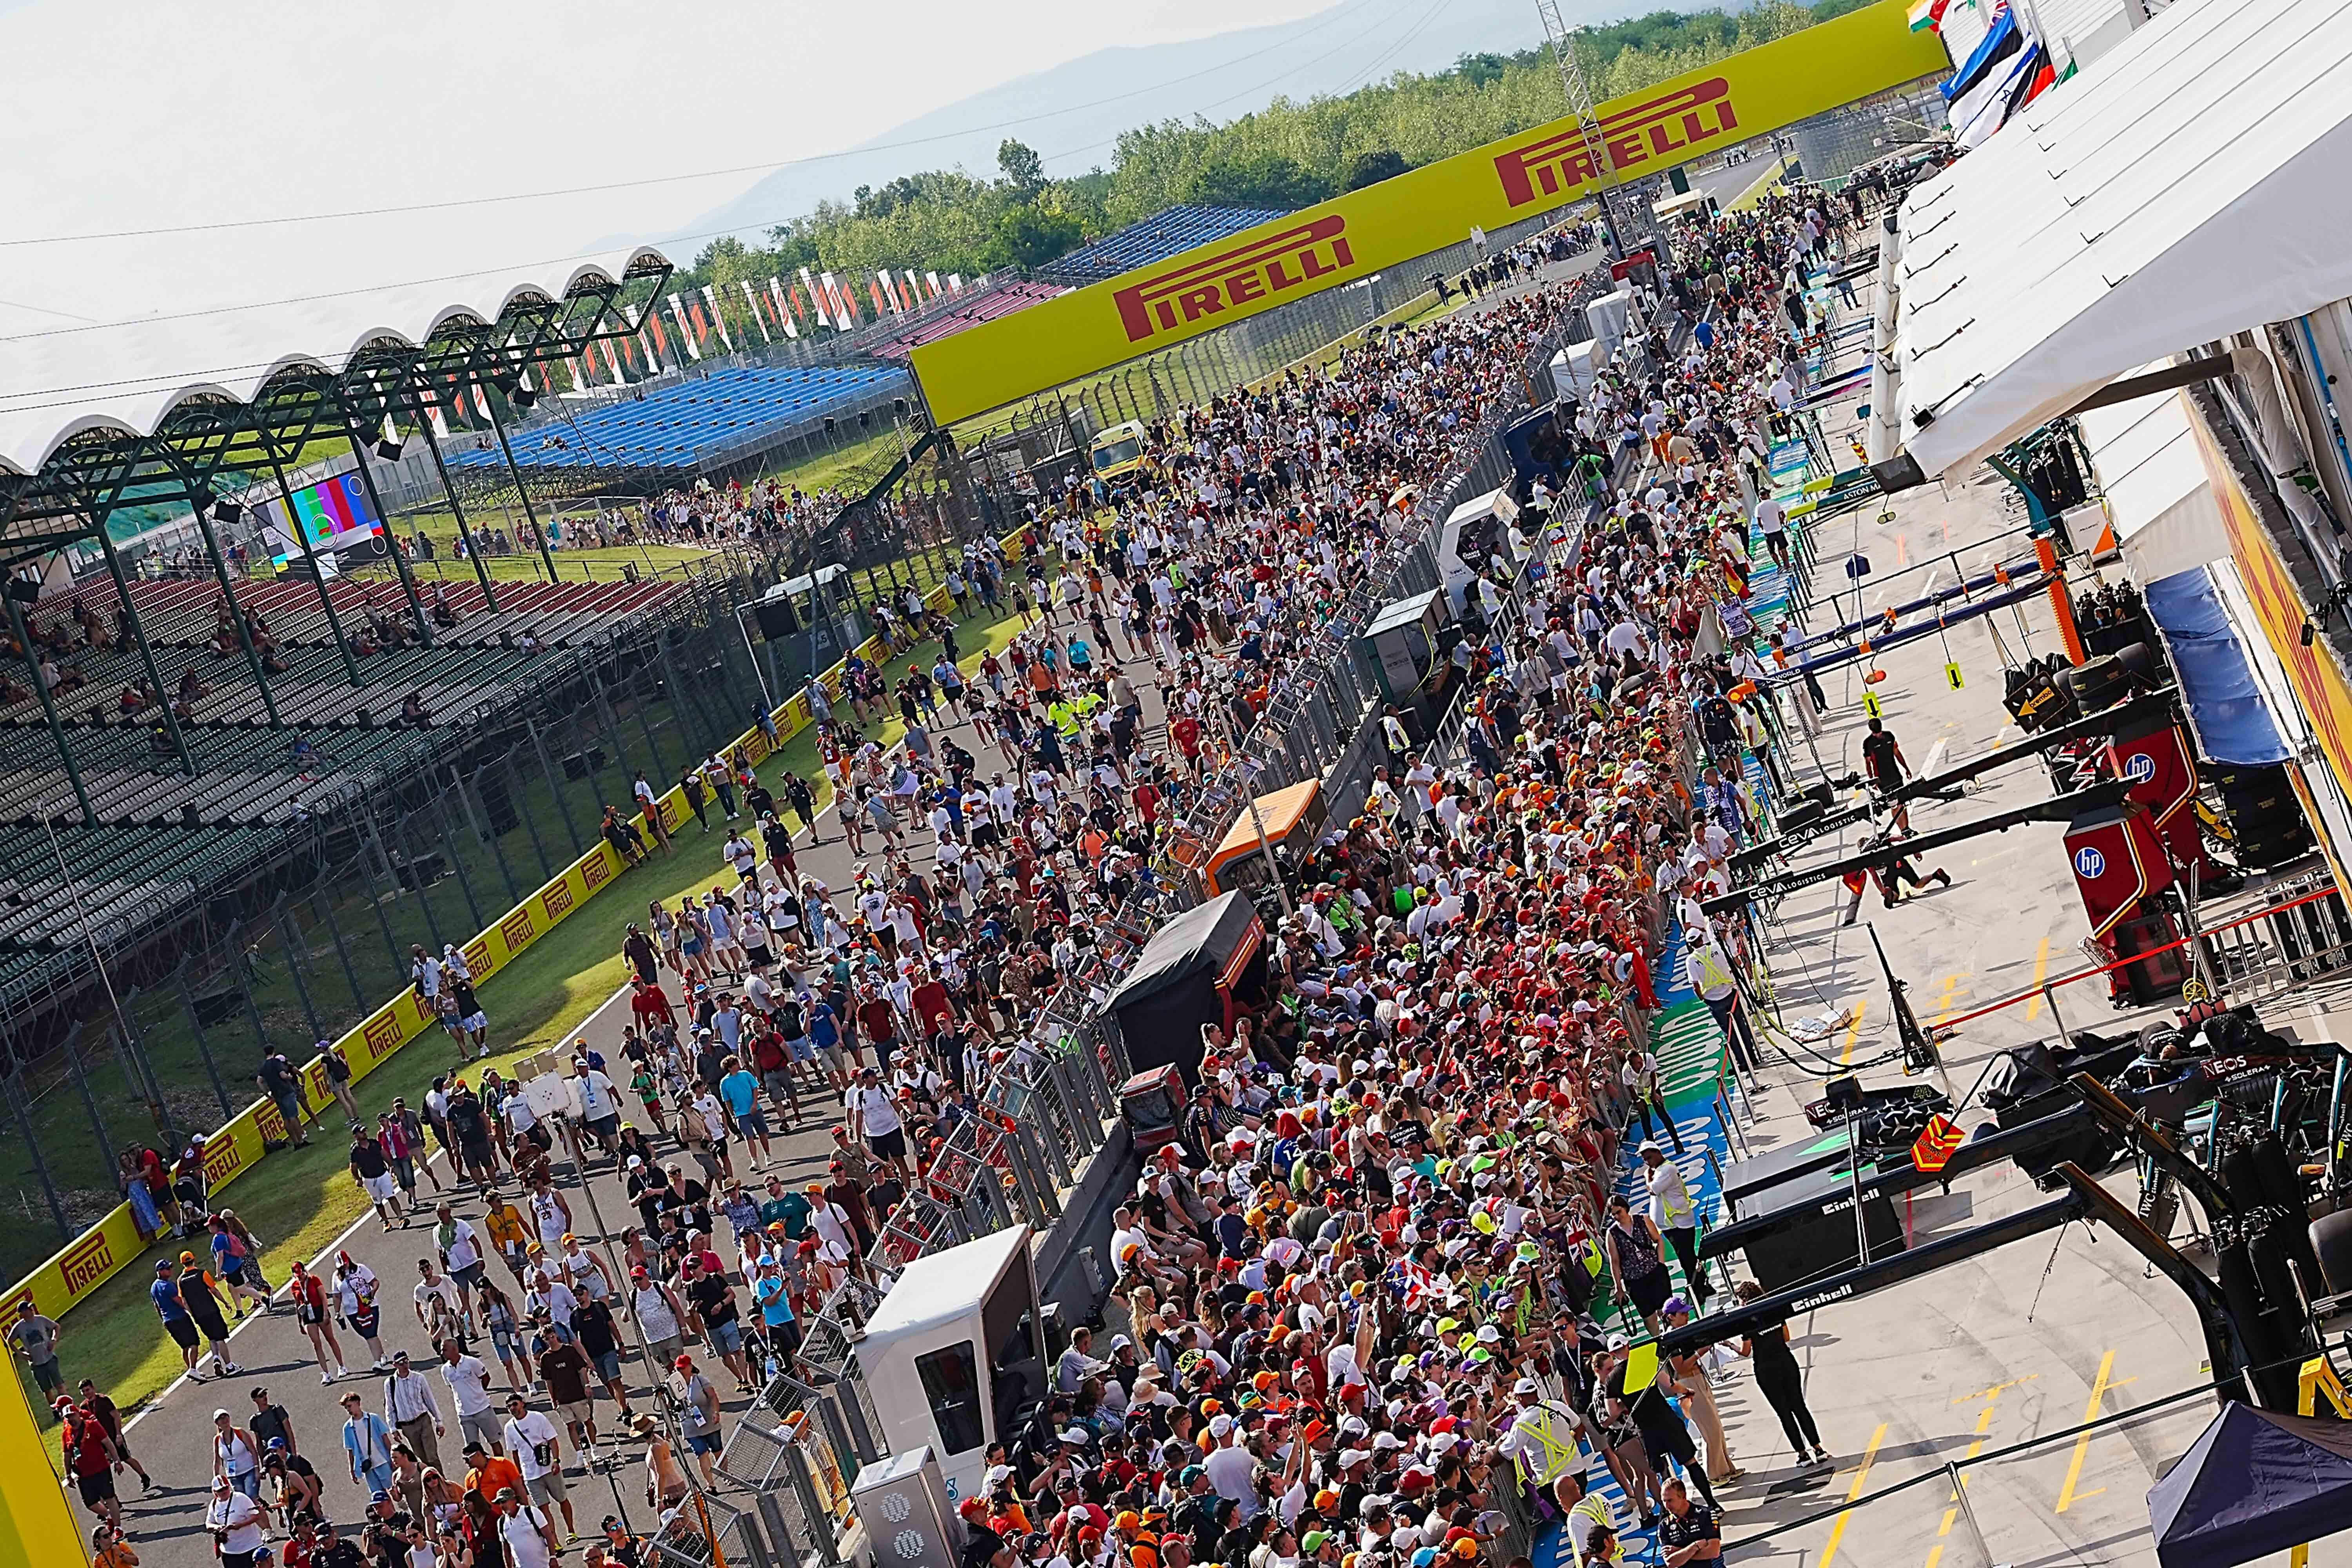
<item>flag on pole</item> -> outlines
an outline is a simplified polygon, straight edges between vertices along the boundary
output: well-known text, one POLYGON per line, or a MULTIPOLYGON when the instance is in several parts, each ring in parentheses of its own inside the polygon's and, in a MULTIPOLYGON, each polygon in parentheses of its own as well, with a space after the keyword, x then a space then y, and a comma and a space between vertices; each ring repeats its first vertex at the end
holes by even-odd
POLYGON ((885 274, 878 272, 867 280, 867 286, 872 297, 877 316, 896 313, 896 308, 884 286, 885 274))
POLYGON ((947 282, 950 292, 960 294, 963 289, 963 284, 960 275, 952 272, 948 275, 947 282))
POLYGON ((804 267, 800 269, 800 277, 811 300, 815 321, 818 325, 830 327, 832 323, 825 302, 816 283, 812 277, 809 268, 804 267))
POLYGON ((744 294, 754 322, 758 326, 763 342, 772 343, 773 340, 760 309, 757 297, 749 279, 739 279, 739 284, 744 294))
POLYGON ((836 325, 845 331, 856 331, 861 324, 861 308, 846 278, 836 279, 830 272, 822 275, 832 294, 836 325))
POLYGON ((929 297, 935 299, 940 296, 942 290, 939 274, 935 271, 927 271, 924 275, 929 297))
POLYGON ((740 279, 739 283, 744 294, 754 322, 760 329, 763 342, 772 343, 774 339, 770 328, 768 309, 762 307, 761 297, 763 290, 756 289, 749 279, 740 279))
POLYGON ((476 383, 475 390, 477 405, 482 420, 485 424, 494 423, 494 416, 488 397, 487 387, 476 383))
MULTIPOLYGON (((673 321, 677 326, 688 353, 696 361, 701 357, 700 350, 694 341, 692 333, 688 327, 687 316, 678 296, 673 292, 667 298, 673 321)), ((658 323, 656 333, 659 334, 658 323)))
POLYGON ((450 429, 444 416, 438 395, 428 389, 426 396, 426 411, 429 423, 436 437, 446 442, 450 437, 450 429))
POLYGON ((729 353, 736 352, 724 319, 724 312, 718 294, 713 285, 704 285, 701 292, 710 307, 717 331, 729 353))
POLYGON ((799 336, 793 302, 782 279, 772 276, 769 283, 775 314, 788 339, 795 339, 799 336))
POLYGON ((919 307, 923 298, 917 276, 912 269, 901 269, 904 285, 903 292, 908 309, 911 310, 919 307))

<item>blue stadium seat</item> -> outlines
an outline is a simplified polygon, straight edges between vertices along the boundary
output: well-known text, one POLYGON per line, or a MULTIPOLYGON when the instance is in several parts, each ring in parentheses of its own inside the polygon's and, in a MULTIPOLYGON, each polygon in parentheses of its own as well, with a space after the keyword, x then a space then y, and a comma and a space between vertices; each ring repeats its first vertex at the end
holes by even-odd
POLYGON ((1179 205, 1138 222, 1033 270, 1033 277, 1075 288, 1098 282, 1283 216, 1282 213, 1267 209, 1179 205))
MULTIPOLYGON (((906 386, 905 370, 873 363, 826 366, 732 366, 648 394, 641 399, 603 404, 510 434, 515 460, 522 468, 695 469, 705 454, 832 415, 845 415, 906 386)), ((501 460, 494 445, 454 451, 448 460, 452 468, 494 466, 501 460)))

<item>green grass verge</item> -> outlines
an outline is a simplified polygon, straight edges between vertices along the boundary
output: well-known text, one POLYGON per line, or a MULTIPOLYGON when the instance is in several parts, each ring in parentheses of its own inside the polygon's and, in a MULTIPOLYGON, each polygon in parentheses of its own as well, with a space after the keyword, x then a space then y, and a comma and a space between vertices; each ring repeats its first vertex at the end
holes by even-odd
MULTIPOLYGON (((482 999, 503 1052, 493 1064, 501 1067, 558 1043, 577 1028, 625 982, 625 968, 616 950, 624 927, 656 899, 669 903, 711 881, 716 851, 689 829, 677 837, 677 850, 630 869, 481 986, 482 999)), ((315 1135, 313 1147, 270 1155, 264 1170, 230 1185, 221 1196, 263 1238, 266 1276, 282 1283, 293 1260, 311 1258, 362 1215, 367 1205, 344 1168, 343 1141, 330 1131, 315 1135)), ((70 1377, 89 1376, 128 1410, 161 1393, 182 1370, 176 1348, 162 1334, 146 1295, 152 1258, 135 1260, 68 1316, 61 1354, 70 1377)), ((452 1051, 436 1033, 413 1043, 359 1085, 359 1101, 372 1113, 400 1094, 417 1104, 435 1076, 451 1069, 452 1051)), ((812 731, 796 737, 761 763, 759 772, 772 784, 788 769, 813 780, 821 804, 829 800, 812 731)), ((1021 629, 1019 618, 980 616, 961 623, 958 638, 965 667, 975 668, 983 652, 1003 649, 1021 629)), ((540 825, 552 852, 566 841, 551 801, 517 798, 518 809, 551 814, 540 825)), ((221 1067, 240 1106, 251 1096, 242 1059, 221 1067)), ((936 659, 940 646, 931 643, 898 656, 893 664, 936 659)), ((894 743, 904 731, 894 719, 879 731, 883 744, 894 743)), ((55 1107, 79 1116, 79 1105, 55 1107)))

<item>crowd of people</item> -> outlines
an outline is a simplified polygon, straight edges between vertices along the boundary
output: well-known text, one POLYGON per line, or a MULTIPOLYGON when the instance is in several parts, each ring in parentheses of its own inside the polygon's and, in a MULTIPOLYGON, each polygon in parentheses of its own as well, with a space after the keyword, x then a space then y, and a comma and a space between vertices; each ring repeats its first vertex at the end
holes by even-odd
MULTIPOLYGON (((1755 955, 1698 909, 1759 820, 1753 771, 1772 766, 1753 652, 1697 653, 1701 616, 1747 591, 1753 494, 1810 332, 1806 268, 1840 217, 1782 201, 1678 235, 1675 268, 1639 292, 1636 327, 1588 392, 1565 397, 1528 527, 1502 541, 1465 600, 1464 754, 1395 750, 1365 810, 1297 858, 1296 911, 1273 923, 1270 1005, 1228 1037, 1211 1031, 1182 1128, 1118 1212, 1108 1342, 1075 1340, 1032 1426, 1010 1437, 965 1510, 974 1568, 1234 1567, 1462 1568, 1505 1540, 1504 1490, 1539 1480, 1583 1562, 1612 1562, 1650 1527, 1673 1564, 1717 1556, 1716 1489, 1740 1479, 1708 1388, 1744 1355, 1802 1462, 1823 1457, 1785 1340, 1774 1333, 1630 1374, 1635 1341, 1704 1309, 1721 1284, 1697 1267, 1678 1126, 1645 1027, 1662 991, 1686 982, 1753 1059, 1737 976, 1755 955)), ((353 1379, 340 1435, 302 1447, 262 1385, 247 1416, 219 1414, 210 1528, 227 1563, 539 1566, 580 1531, 566 1475, 628 1464, 659 1515, 713 1477, 723 1405, 794 1363, 804 1325, 849 1277, 888 1286, 877 1239, 995 1072, 1047 1047, 1037 1023, 1056 986, 1138 940, 1118 919, 1163 903, 1170 828, 1261 713, 1473 430, 1520 395, 1519 370, 1592 285, 1535 281, 1155 425, 1144 479, 1116 494, 1042 502, 1019 557, 975 548, 955 568, 957 602, 1012 605, 1025 625, 1007 648, 812 689, 837 826, 857 860, 837 889, 796 859, 825 834, 814 782, 716 758, 686 776, 695 847, 646 809, 607 821, 635 853, 717 853, 709 889, 628 927, 632 1022, 613 1057, 576 1042, 562 1101, 467 1062, 488 1025, 450 954, 419 956, 415 983, 451 1021, 460 1063, 423 1101, 351 1126, 350 1171, 386 1228, 431 1227, 407 1319, 350 1251, 283 1291, 324 1383, 353 1379), (596 1217, 560 1179, 561 1163, 615 1173, 634 1213, 596 1217), (787 1183, 778 1140, 822 1125, 831 1144, 823 1179, 787 1183), (333 1531, 345 1478, 367 1501, 356 1530, 333 1531)), ((204 1214, 201 1186, 170 1217, 212 1239, 157 1270, 155 1308, 196 1376, 233 1377, 227 1320, 274 1295, 250 1244, 204 1214)), ((58 1394, 69 1466, 106 1538, 124 1434, 89 1392, 58 1394)), ((642 1561, 627 1529, 588 1531, 590 1561, 642 1561)))

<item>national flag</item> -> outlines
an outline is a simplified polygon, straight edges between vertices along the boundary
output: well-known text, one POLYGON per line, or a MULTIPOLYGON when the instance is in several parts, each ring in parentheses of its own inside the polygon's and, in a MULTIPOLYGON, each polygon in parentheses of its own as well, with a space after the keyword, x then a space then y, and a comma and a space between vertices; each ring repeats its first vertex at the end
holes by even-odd
POLYGON ((701 291, 711 310, 717 331, 728 352, 732 354, 735 351, 724 317, 724 312, 718 294, 713 285, 704 285, 701 291))
POLYGON ((1915 32, 1932 29, 1939 26, 1949 0, 1913 0, 1908 12, 1910 31, 1915 32))
POLYGON ((1910 1157, 1916 1170, 1924 1174, 1934 1174, 1943 1170, 1952 1154, 1967 1142, 1967 1134, 1958 1124, 1943 1115, 1933 1115, 1910 1149, 1910 1157))

